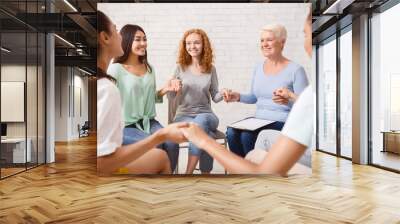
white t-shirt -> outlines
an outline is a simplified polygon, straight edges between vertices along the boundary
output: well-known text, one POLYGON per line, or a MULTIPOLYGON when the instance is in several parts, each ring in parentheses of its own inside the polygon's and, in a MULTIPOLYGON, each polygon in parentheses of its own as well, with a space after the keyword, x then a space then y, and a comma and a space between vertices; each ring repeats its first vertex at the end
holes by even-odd
POLYGON ((121 108, 121 99, 119 91, 115 84, 111 81, 106 78, 102 78, 97 81, 97 157, 108 155, 114 152, 116 148, 122 145, 122 140, 123 128, 121 108))
POLYGON ((300 95, 296 101, 286 121, 281 133, 286 136, 307 147, 308 148, 313 144, 314 124, 315 119, 314 116, 315 115, 314 108, 314 92, 310 84, 300 95))

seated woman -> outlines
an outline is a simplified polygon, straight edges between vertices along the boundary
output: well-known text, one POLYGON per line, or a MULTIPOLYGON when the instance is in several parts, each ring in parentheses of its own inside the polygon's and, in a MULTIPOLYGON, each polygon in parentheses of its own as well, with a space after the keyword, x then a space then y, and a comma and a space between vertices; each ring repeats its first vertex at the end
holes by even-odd
POLYGON ((228 142, 230 150, 241 157, 245 157, 246 154, 253 149, 259 132, 266 129, 281 130, 284 125, 293 104, 292 100, 303 91, 308 84, 308 81, 303 67, 291 61, 282 55, 286 39, 287 33, 285 27, 278 25, 271 25, 263 28, 261 35, 261 51, 266 60, 255 67, 253 74, 250 94, 242 94, 228 90, 224 90, 224 98, 226 102, 240 102, 250 104, 256 103, 257 107, 255 117, 261 119, 270 120, 274 122, 258 129, 254 131, 242 130, 232 128, 228 128, 227 133, 228 142), (292 92, 289 98, 281 98, 282 92, 286 89, 292 92))
MULTIPOLYGON (((123 138, 123 145, 135 143, 149 136, 163 127, 155 118, 156 116, 155 101, 162 102, 163 95, 170 91, 175 91, 168 81, 168 84, 160 90, 156 91, 156 87, 155 74, 154 70, 150 65, 147 59, 147 39, 144 31, 140 26, 128 24, 121 29, 120 33, 122 37, 122 48, 124 52, 122 56, 116 58, 114 62, 108 69, 108 73, 115 78, 122 100, 124 125, 123 138)), ((178 149, 177 145, 170 142, 164 142, 158 147, 165 150, 168 154, 171 164, 172 171, 174 170, 177 162, 178 149)))
POLYGON ((121 99, 119 91, 115 84, 115 79, 105 73, 112 58, 117 57, 123 54, 121 46, 121 35, 117 32, 116 27, 106 15, 100 11, 97 13, 98 23, 98 46, 97 65, 98 69, 97 78, 97 169, 100 174, 112 174, 122 170, 127 173, 140 174, 155 174, 160 173, 167 174, 171 173, 170 163, 167 154, 162 150, 154 147, 167 140, 173 141, 178 143, 186 140, 179 128, 183 127, 188 124, 174 124, 159 130, 147 138, 133 144, 122 146, 122 138, 123 128, 121 114, 121 99))
MULTIPOLYGON (((173 122, 191 121, 199 125, 207 134, 212 135, 217 129, 219 122, 218 118, 213 112, 211 108, 211 99, 216 103, 222 101, 223 98, 218 89, 218 79, 215 67, 213 65, 213 53, 210 42, 205 32, 200 29, 192 29, 185 32, 180 43, 179 54, 177 62, 178 64, 174 74, 174 79, 178 79, 182 81, 183 85, 181 90, 177 94, 173 93, 169 94, 170 100, 176 100, 177 111, 173 122)), ((186 174, 192 174, 200 158, 200 169, 202 173, 209 173, 213 167, 213 159, 204 151, 190 143, 189 148, 189 155, 186 174)))

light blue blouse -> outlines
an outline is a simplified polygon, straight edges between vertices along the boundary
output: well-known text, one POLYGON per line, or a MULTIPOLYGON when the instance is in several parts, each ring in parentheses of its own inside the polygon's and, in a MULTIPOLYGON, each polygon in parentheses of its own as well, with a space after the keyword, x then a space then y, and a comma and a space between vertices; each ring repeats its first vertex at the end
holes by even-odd
POLYGON ((277 88, 285 87, 291 91, 298 95, 308 86, 308 80, 305 71, 303 67, 293 62, 291 62, 281 71, 277 74, 269 75, 265 75, 263 67, 265 62, 261 62, 254 68, 250 93, 246 94, 240 94, 240 102, 251 104, 256 103, 257 107, 255 117, 257 118, 276 121, 285 122, 293 105, 292 102, 287 105, 283 105, 277 104, 272 101, 273 93, 277 88))

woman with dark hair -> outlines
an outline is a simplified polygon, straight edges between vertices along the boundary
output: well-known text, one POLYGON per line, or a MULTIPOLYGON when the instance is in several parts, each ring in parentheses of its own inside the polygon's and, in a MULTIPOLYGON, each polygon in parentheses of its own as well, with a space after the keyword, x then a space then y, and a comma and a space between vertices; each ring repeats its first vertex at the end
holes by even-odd
POLYGON ((120 171, 137 174, 152 174, 161 173, 166 174, 171 173, 170 163, 166 153, 162 150, 154 147, 167 140, 170 140, 178 143, 186 140, 179 129, 188 125, 185 123, 174 124, 159 130, 147 138, 133 144, 121 146, 122 142, 123 125, 121 115, 121 96, 115 84, 116 79, 105 73, 112 59, 123 54, 121 46, 121 35, 117 32, 116 27, 104 13, 98 11, 98 46, 97 65, 98 69, 97 78, 97 167, 100 174, 111 174, 120 171))
MULTIPOLYGON (((202 29, 190 29, 184 33, 183 37, 180 42, 179 52, 176 70, 175 68, 174 79, 178 79, 182 81, 183 87, 176 95, 173 91, 168 97, 172 100, 176 100, 177 110, 174 120, 175 122, 186 121, 190 121, 196 123, 205 131, 212 136, 217 129, 219 123, 219 119, 213 112, 211 108, 211 100, 216 103, 220 102, 223 98, 218 89, 218 79, 216 69, 213 64, 213 51, 207 34, 202 29)), ((200 169, 202 173, 210 173, 213 167, 213 159, 210 155, 193 144, 189 144, 189 156, 187 165, 186 174, 192 174, 199 160, 200 160, 200 169)))
MULTIPOLYGON (((162 102, 162 98, 168 91, 175 91, 176 87, 172 85, 173 81, 169 80, 166 86, 156 92, 156 83, 154 70, 147 60, 147 39, 144 31, 139 25, 126 24, 121 30, 123 55, 116 58, 113 64, 109 67, 108 72, 115 80, 121 95, 122 101, 124 127, 123 136, 123 145, 135 143, 149 136, 162 128, 162 125, 155 119, 156 115, 155 102, 162 102)), ((177 145, 170 142, 164 142, 158 146, 167 151, 171 164, 172 170, 174 170, 177 162, 178 152, 179 149, 177 145)))

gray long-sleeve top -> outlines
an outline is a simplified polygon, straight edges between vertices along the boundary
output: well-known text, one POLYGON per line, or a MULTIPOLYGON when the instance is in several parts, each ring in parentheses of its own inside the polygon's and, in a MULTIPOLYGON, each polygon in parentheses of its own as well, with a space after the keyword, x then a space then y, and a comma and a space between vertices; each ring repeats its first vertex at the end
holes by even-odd
POLYGON ((178 104, 177 109, 175 117, 183 115, 196 115, 202 113, 212 113, 211 104, 211 99, 216 103, 220 102, 223 98, 221 94, 218 89, 218 79, 215 67, 213 65, 210 73, 195 74, 188 70, 189 69, 184 70, 178 65, 174 73, 174 78, 180 79, 183 85, 181 91, 178 93, 169 93, 168 96, 172 100, 175 96, 178 104))

